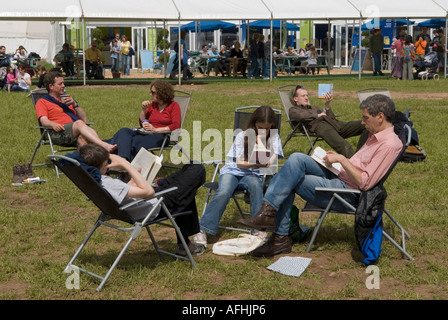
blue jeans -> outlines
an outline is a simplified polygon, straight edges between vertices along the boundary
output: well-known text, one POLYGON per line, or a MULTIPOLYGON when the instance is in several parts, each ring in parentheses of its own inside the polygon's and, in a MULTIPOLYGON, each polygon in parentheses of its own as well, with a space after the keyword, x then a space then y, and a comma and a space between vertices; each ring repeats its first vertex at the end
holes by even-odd
POLYGON ((114 72, 118 72, 119 68, 118 61, 118 57, 116 58, 111 58, 111 65, 112 63, 111 71, 114 72))
POLYGON ((130 75, 130 68, 131 56, 129 55, 122 55, 122 62, 123 74, 126 75, 130 75))
MULTIPOLYGON (((328 192, 316 192, 314 187, 341 188, 348 188, 345 183, 329 171, 321 166, 308 155, 300 153, 294 153, 288 159, 283 166, 271 181, 264 197, 264 201, 268 202, 271 206, 277 210, 275 218, 275 232, 280 235, 288 235, 290 224, 290 213, 296 193, 309 203, 321 207, 326 207, 330 200, 332 195, 328 192)), ((343 197, 351 204, 356 205, 357 201, 357 196, 350 194, 343 197)), ((338 210, 343 210, 347 208, 336 200, 331 209, 338 210)))
POLYGON ((219 227, 219 222, 232 195, 237 188, 240 189, 247 190, 250 195, 250 206, 251 216, 253 216, 261 209, 263 198, 263 190, 261 178, 255 175, 237 176, 230 174, 224 174, 219 176, 218 188, 208 205, 200 220, 200 229, 212 235, 216 235, 219 227))

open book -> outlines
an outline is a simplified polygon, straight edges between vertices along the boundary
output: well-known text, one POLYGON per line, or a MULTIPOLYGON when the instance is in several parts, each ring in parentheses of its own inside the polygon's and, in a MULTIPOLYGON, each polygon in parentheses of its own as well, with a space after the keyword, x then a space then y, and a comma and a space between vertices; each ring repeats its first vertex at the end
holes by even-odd
POLYGON ((252 153, 249 159, 249 163, 264 164, 265 164, 270 160, 271 156, 271 151, 267 149, 263 146, 256 144, 253 149, 252 153))
POLYGON ((332 166, 327 165, 323 159, 326 155, 326 151, 320 147, 316 147, 314 151, 311 155, 311 159, 312 158, 321 165, 328 169, 329 170, 337 176, 340 172, 342 167, 340 163, 333 163, 332 166))
POLYGON ((143 148, 141 148, 131 163, 134 168, 138 170, 141 168, 141 175, 150 183, 152 183, 156 176, 162 166, 162 158, 155 155, 143 148))

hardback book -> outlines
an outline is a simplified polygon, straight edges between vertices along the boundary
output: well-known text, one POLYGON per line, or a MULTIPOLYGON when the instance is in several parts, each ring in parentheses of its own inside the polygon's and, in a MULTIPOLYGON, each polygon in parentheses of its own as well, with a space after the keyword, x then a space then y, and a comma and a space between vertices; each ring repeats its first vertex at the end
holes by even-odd
POLYGON ((321 99, 325 99, 325 96, 329 91, 332 95, 333 93, 333 84, 319 84, 318 87, 318 98, 321 99))

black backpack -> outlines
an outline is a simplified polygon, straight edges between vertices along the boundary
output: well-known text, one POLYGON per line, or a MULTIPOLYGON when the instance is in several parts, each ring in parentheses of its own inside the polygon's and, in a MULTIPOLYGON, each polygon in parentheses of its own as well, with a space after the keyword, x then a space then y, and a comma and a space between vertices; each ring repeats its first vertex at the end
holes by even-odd
MULTIPOLYGON (((395 111, 395 118, 393 122, 394 130, 397 135, 403 130, 405 125, 411 126, 411 139, 410 144, 405 151, 399 161, 407 162, 411 162, 422 161, 426 159, 427 155, 425 151, 419 146, 419 140, 417 131, 413 127, 413 122, 409 120, 410 115, 410 111, 408 108, 405 112, 395 111)), ((406 132, 406 142, 408 137, 406 132)))

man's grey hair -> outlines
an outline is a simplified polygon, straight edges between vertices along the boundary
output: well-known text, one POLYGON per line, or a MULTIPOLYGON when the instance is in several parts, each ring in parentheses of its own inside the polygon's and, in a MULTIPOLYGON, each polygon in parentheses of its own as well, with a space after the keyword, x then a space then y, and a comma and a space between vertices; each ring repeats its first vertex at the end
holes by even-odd
POLYGON ((360 109, 367 109, 368 113, 372 116, 377 116, 380 112, 384 114, 387 121, 391 123, 393 122, 395 115, 395 105, 391 98, 382 94, 376 94, 369 97, 363 101, 360 105, 360 109))

